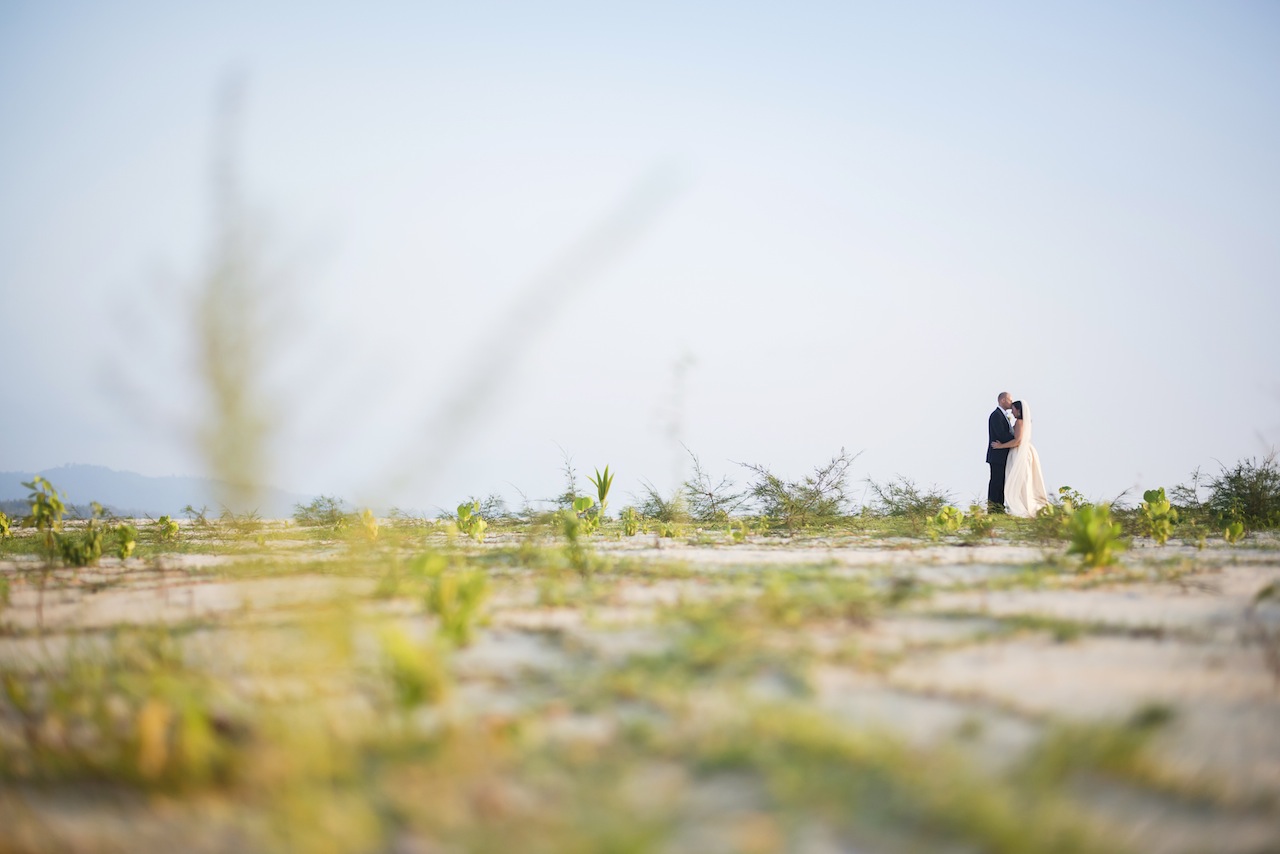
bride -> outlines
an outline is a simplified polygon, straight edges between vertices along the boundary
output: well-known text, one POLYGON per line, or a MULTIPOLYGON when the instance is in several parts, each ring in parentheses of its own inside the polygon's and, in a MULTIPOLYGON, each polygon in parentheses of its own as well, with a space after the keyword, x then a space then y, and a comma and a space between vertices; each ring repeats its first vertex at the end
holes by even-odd
POLYGON ((1015 401, 1012 406, 1015 418, 1014 439, 1008 442, 992 442, 992 449, 1012 448, 1006 463, 1005 501, 1009 514, 1021 517, 1034 517, 1041 508, 1049 504, 1037 451, 1031 443, 1032 427, 1028 412, 1022 401, 1015 401))

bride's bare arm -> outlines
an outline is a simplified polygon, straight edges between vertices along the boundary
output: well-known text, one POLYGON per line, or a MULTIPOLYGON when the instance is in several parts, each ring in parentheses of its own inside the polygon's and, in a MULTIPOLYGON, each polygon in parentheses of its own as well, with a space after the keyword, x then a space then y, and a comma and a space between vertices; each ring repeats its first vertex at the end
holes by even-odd
POLYGON ((1008 442, 992 442, 992 449, 1007 449, 1016 447, 1020 445, 1022 434, 1023 422, 1020 420, 1016 422, 1014 429, 1014 439, 1008 442))

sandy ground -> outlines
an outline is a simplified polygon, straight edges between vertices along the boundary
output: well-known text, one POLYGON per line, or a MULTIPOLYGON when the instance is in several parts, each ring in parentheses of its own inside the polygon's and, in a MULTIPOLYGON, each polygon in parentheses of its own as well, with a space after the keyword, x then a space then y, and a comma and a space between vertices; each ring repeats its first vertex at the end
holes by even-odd
MULTIPOLYGON (((1053 725, 1119 721, 1156 705, 1172 715, 1151 746, 1177 786, 1210 793, 1218 806, 1198 814, 1142 791, 1101 786, 1081 797, 1141 851, 1280 851, 1280 675, 1265 656, 1269 645, 1280 651, 1280 604, 1253 605, 1255 593, 1280 579, 1280 543, 1245 549, 1136 548, 1123 558, 1128 571, 1150 570, 1145 580, 1110 581, 1103 575, 1071 583, 1002 589, 1000 582, 1047 557, 1042 547, 891 544, 888 548, 856 540, 699 545, 640 537, 628 542, 599 544, 605 554, 686 567, 681 577, 621 577, 611 581, 607 597, 588 606, 540 607, 532 585, 513 581, 495 589, 486 627, 452 662, 460 684, 453 713, 515 710, 539 697, 530 676, 572 669, 586 656, 605 664, 662 649, 671 638, 660 618, 662 608, 715 595, 727 577, 811 567, 836 577, 863 576, 875 582, 907 574, 935 591, 863 626, 817 623, 796 628, 794 643, 818 655, 809 675, 813 703, 852 725, 886 729, 918 745, 959 743, 983 767, 1009 768, 1053 725), (854 660, 871 655, 874 667, 854 660)), ((233 670, 263 638, 218 631, 218 620, 235 616, 286 632, 289 614, 306 607, 344 602, 393 614, 399 606, 415 632, 431 630, 420 611, 371 599, 375 580, 343 577, 237 578, 218 575, 233 559, 171 555, 158 562, 105 560, 73 585, 49 589, 37 618, 38 591, 19 577, 30 562, 0 562, 0 573, 11 578, 10 602, 0 612, 0 665, 29 673, 64 657, 71 645, 101 643, 100 631, 123 625, 208 623, 187 639, 187 654, 233 670)), ((547 735, 572 741, 608 738, 616 720, 566 715, 547 735)), ((126 840, 166 821, 163 814, 137 826, 97 825, 96 834, 126 840)), ((71 809, 64 817, 70 839, 80 832, 83 816, 71 809)), ((826 850, 818 832, 810 851, 826 850)))

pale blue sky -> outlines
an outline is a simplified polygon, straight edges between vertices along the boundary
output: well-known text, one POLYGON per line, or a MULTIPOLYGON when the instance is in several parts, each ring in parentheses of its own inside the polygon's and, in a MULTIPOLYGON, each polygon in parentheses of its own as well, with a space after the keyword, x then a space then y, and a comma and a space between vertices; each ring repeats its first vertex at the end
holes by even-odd
POLYGON ((220 81, 238 69, 247 82, 240 161, 247 195, 263 216, 262 239, 289 274, 280 358, 263 370, 285 412, 270 480, 285 488, 427 507, 490 491, 542 497, 558 491, 561 445, 583 470, 608 463, 618 470, 619 506, 643 477, 666 489, 677 475, 669 422, 713 471, 740 474, 731 461, 763 462, 792 477, 841 448, 861 452, 854 478, 902 476, 951 489, 962 503, 985 492, 984 419, 1003 388, 1033 403, 1047 480, 1099 496, 1182 480, 1192 467, 1261 453, 1280 441, 1280 157, 1280 8, 1273 3, 871 4, 405 4, 231 3, 197 12, 162 3, 9 3, 0 4, 0 344, 8 392, 0 420, 0 469, 35 469, 80 461, 153 474, 202 472, 182 425, 200 418, 182 293, 207 251, 213 103, 220 81), (433 416, 527 290, 658 166, 675 171, 682 185, 653 223, 541 326, 504 375, 495 399, 433 478, 418 475, 433 416), (693 362, 677 384, 674 365, 688 355, 693 362))

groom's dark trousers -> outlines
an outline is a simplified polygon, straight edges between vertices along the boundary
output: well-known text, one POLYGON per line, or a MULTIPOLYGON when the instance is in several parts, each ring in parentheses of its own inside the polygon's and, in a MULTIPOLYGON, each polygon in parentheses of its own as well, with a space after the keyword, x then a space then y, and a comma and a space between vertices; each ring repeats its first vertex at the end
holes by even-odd
POLYGON ((990 512, 1003 512, 1005 501, 1005 478, 1007 457, 1010 449, 991 449, 991 443, 1013 441, 1014 434, 1003 411, 997 407, 989 416, 989 433, 987 447, 986 460, 990 467, 990 477, 988 491, 988 503, 990 512))

